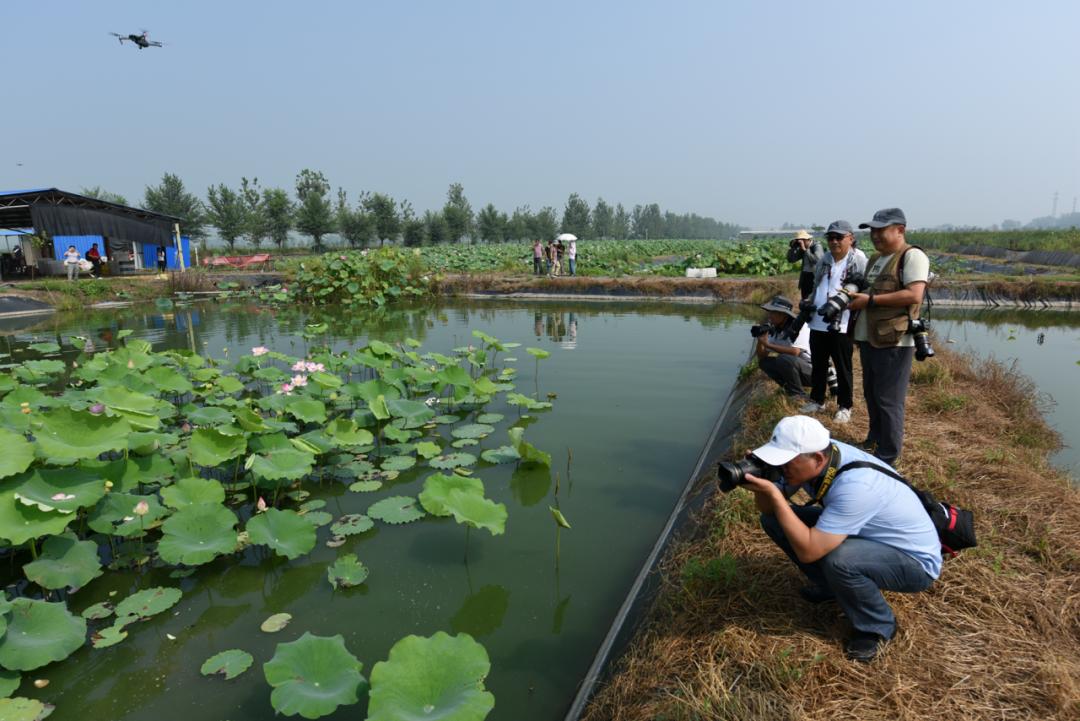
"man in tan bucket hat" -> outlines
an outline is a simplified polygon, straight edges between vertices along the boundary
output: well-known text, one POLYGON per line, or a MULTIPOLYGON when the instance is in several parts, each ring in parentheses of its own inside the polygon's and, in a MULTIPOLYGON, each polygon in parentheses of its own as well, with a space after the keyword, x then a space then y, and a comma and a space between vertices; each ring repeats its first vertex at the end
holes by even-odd
POLYGON ((791 240, 787 258, 791 263, 802 261, 801 271, 799 281, 799 287, 801 299, 805 299, 813 293, 815 282, 815 271, 818 261, 823 257, 824 249, 807 230, 803 229, 796 232, 791 240))

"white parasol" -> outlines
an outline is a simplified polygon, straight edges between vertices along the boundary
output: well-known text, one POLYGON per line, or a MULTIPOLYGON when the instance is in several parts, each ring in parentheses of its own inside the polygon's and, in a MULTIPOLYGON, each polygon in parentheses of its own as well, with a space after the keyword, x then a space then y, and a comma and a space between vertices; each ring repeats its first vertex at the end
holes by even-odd
POLYGON ((575 235, 568 233, 564 233, 557 236, 556 241, 575 241, 579 239, 575 235))

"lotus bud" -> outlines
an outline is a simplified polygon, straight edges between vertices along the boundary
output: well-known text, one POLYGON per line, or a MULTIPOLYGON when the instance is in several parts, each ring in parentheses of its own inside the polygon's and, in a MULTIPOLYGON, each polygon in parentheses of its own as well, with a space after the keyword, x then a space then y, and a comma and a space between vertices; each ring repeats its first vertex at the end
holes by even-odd
POLYGON ((97 415, 102 414, 105 410, 104 404, 100 403, 96 403, 89 408, 90 413, 97 415))
POLYGON ((20 410, 22 414, 31 414, 30 404, 27 402, 21 402, 20 405, 20 410))
POLYGON ((188 433, 190 432, 192 427, 189 423, 186 422, 181 425, 181 431, 184 433, 188 433))
POLYGON ((77 369, 79 367, 77 361, 73 361, 72 364, 73 369, 77 369))
POLYGON ((40 689, 44 688, 49 685, 50 681, 47 679, 37 679, 32 683, 36 688, 40 689))
POLYGON ((133 508, 133 513, 139 516, 144 516, 148 513, 149 509, 148 503, 145 501, 141 501, 133 508))
POLYGON ((134 369, 135 365, 133 359, 129 359, 127 363, 127 368, 130 369, 134 369))
POLYGON ((259 497, 256 504, 257 512, 261 513, 267 510, 267 504, 263 497, 259 497))
POLYGON ((112 489, 114 485, 112 481, 110 480, 106 480, 104 484, 105 488, 107 492, 112 489))

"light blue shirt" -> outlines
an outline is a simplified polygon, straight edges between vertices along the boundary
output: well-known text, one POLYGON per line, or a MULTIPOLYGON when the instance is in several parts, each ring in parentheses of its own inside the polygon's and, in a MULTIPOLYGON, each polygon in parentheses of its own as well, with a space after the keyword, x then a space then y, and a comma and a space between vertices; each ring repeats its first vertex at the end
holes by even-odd
MULTIPOLYGON (((856 468, 838 475, 823 499, 823 512, 814 527, 826 533, 851 536, 875 541, 891 546, 915 558, 926 572, 935 579, 939 577, 942 565, 940 541, 932 521, 916 495, 907 485, 871 468, 856 468)), ((884 462, 852 446, 834 441, 840 452, 839 466, 856 461, 866 461, 884 467, 884 462)))

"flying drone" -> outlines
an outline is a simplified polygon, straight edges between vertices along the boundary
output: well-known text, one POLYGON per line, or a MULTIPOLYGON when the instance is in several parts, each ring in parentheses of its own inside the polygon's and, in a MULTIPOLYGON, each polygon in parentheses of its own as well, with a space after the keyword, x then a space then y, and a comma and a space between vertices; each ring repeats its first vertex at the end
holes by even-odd
POLYGON ((163 43, 159 41, 151 41, 148 37, 148 31, 143 30, 141 34, 129 34, 125 35, 120 33, 110 32, 109 34, 117 37, 121 45, 126 41, 129 41, 136 45, 140 50, 149 47, 163 47, 163 43))

